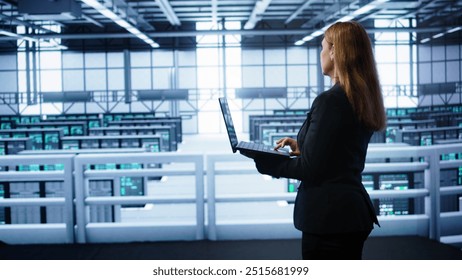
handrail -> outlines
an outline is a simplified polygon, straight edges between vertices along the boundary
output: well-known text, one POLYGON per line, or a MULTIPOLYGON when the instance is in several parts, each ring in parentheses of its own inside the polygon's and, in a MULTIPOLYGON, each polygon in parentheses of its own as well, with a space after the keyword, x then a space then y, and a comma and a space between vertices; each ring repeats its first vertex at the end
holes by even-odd
POLYGON ((57 198, 53 197, 51 198, 11 198, 0 200, 0 207, 22 206, 64 206, 66 203, 65 198, 57 198))
POLYGON ((153 196, 146 196, 138 197, 140 196, 110 197, 87 197, 84 202, 88 205, 135 205, 151 203, 156 204, 167 204, 180 202, 183 203, 196 203, 197 199, 191 196, 182 196, 177 195, 173 196, 168 197, 164 196, 160 198, 153 196))
MULTIPOLYGON (((92 242, 86 238, 90 231, 100 230, 102 235, 112 228, 140 228, 129 223, 89 223, 86 211, 87 207, 98 205, 123 205, 193 203, 196 205, 196 221, 188 229, 196 239, 217 239, 216 207, 218 203, 280 201, 294 202, 296 193, 270 193, 216 194, 216 176, 228 175, 258 174, 254 166, 239 164, 252 161, 237 154, 209 154, 149 153, 111 153, 109 154, 51 155, 20 155, 0 157, 0 166, 30 165, 35 164, 43 165, 64 164, 64 170, 52 171, 0 171, 0 181, 23 182, 30 181, 64 181, 66 186, 73 186, 66 189, 65 197, 25 198, 10 198, 0 200, 0 207, 23 206, 64 206, 66 210, 65 230, 66 234, 66 242, 92 242), (89 180, 106 179, 114 180, 127 176, 195 176, 195 193, 190 195, 144 196, 118 196, 104 197, 88 196, 89 180), (139 163, 145 167, 152 164, 162 164, 162 169, 156 168, 109 170, 88 170, 86 165, 107 164, 139 163), (206 177, 207 197, 204 196, 204 173, 206 177), (207 204, 207 221, 205 217, 204 204, 207 204), (180 166, 167 163, 187 163, 180 166), (72 207, 75 202, 75 215, 72 207)), ((412 221, 412 227, 418 228, 432 239, 441 240, 441 229, 447 226, 447 213, 440 214, 440 196, 462 194, 462 186, 440 186, 440 170, 462 166, 462 159, 441 161, 440 156, 447 153, 459 153, 462 149, 462 143, 430 146, 402 146, 370 145, 366 159, 401 159, 394 162, 366 163, 364 172, 374 173, 387 172, 424 172, 423 188, 404 190, 369 190, 370 199, 423 198, 424 204, 424 214, 390 217, 379 217, 385 229, 390 222, 404 223, 412 221), (412 160, 412 162, 401 162, 402 158, 412 160)), ((11 225, 0 225, 0 232, 7 230, 11 225)), ((291 222, 289 217, 283 221, 279 220, 274 222, 287 224, 291 222)), ((25 225, 25 229, 40 226, 45 227, 49 225, 25 225)), ((229 227, 230 223, 219 225, 229 227)), ((444 229, 443 234, 449 232, 444 229)))
MULTIPOLYGON (((444 186, 446 187, 441 187, 440 193, 442 196, 445 195, 453 195, 462 194, 462 186, 444 186)), ((460 209, 462 209, 461 207, 460 209)))
POLYGON ((430 192, 428 190, 424 189, 411 189, 407 190, 380 190, 368 191, 369 195, 371 199, 390 198, 412 198, 425 197, 429 196, 430 192))
MULTIPOLYGON (((6 166, 15 167, 19 165, 50 165, 63 164, 63 170, 49 171, 27 171, 29 172, 11 170, 5 171, 0 171, 0 181, 18 182, 43 181, 62 181, 64 188, 64 197, 26 198, 10 198, 0 200, 0 206, 4 207, 25 206, 63 206, 65 210, 65 215, 63 223, 65 224, 65 235, 63 239, 66 243, 74 243, 74 231, 73 188, 73 155, 44 155, 40 156, 18 155, 0 156, 0 166, 6 166)), ((14 225, 1 225, 0 229, 6 233, 11 230, 14 239, 20 242, 24 242, 19 239, 22 232, 29 230, 36 230, 38 226, 45 228, 50 228, 50 232, 43 232, 41 238, 49 243, 55 242, 52 236, 47 236, 57 227, 50 224, 39 225, 35 224, 28 224, 21 227, 18 232, 18 228, 14 225)))
MULTIPOLYGON (((233 170, 220 168, 222 169, 215 168, 217 163, 230 162, 238 162, 249 161, 245 158, 234 155, 209 154, 206 156, 207 168, 207 191, 208 195, 207 199, 208 215, 208 238, 212 240, 217 240, 216 209, 216 203, 225 202, 248 202, 285 200, 292 203, 295 199, 295 193, 269 194, 241 194, 223 195, 217 196, 215 192, 215 179, 216 175, 244 174, 255 174, 258 172, 254 169, 251 170, 240 167, 233 170)), ((401 162, 397 163, 368 163, 365 167, 365 171, 370 172, 385 172, 424 171, 428 170, 429 166, 428 162, 401 162)), ((371 198, 377 199, 382 198, 405 198, 428 197, 430 193, 429 189, 417 189, 413 190, 395 191, 397 190, 371 191, 371 198)), ((426 154, 426 151, 420 151, 411 147, 411 151, 408 151, 412 156, 426 154)), ((387 157, 390 157, 390 153, 387 153, 387 157)), ((401 151, 398 156, 402 157, 401 151)))
POLYGON ((75 184, 77 228, 77 242, 81 243, 85 243, 87 239, 87 231, 88 219, 86 214, 86 208, 90 205, 133 205, 143 203, 196 203, 196 239, 204 239, 204 230, 205 218, 203 205, 205 204, 203 184, 203 156, 199 154, 182 154, 162 153, 150 153, 142 154, 138 153, 120 154, 106 154, 103 158, 99 155, 82 154, 75 157, 75 184), (103 178, 116 178, 128 176, 158 176, 161 175, 173 175, 178 176, 191 175, 195 176, 195 197, 167 197, 161 198, 148 196, 138 197, 129 196, 123 197, 118 196, 114 197, 88 197, 88 186, 90 179, 103 178), (164 166, 160 169, 147 168, 143 169, 103 170, 85 170, 85 166, 93 164, 104 164, 106 163, 113 163, 117 164, 130 163, 138 163, 144 166, 151 164, 182 163, 190 163, 194 164, 194 170, 181 170, 165 169, 164 166))
MULTIPOLYGON (((441 222, 440 215, 440 195, 444 195, 458 193, 462 191, 462 187, 442 187, 440 191, 440 168, 462 166, 462 160, 444 161, 440 161, 440 154, 449 153, 462 150, 462 144, 449 144, 438 146, 420 146, 386 145, 370 145, 368 150, 367 159, 376 159, 393 158, 402 159, 404 158, 415 159, 411 162, 366 163, 364 171, 369 173, 388 172, 424 172, 424 188, 420 189, 400 190, 391 190, 369 191, 371 199, 394 198, 416 198, 423 197, 425 205, 424 214, 428 220, 428 236, 436 240, 440 240, 440 226, 441 222), (421 163, 420 159, 426 160, 421 163)), ((234 155, 206 154, 207 170, 207 176, 208 238, 212 240, 217 240, 216 207, 216 203, 227 202, 271 201, 280 200, 285 200, 289 202, 293 202, 296 194, 243 194, 221 195, 217 196, 215 192, 215 176, 220 175, 247 174, 255 174, 257 170, 240 167, 232 169, 228 168, 216 168, 217 163, 236 162, 243 162, 249 159, 234 155)), ((421 220, 423 215, 415 215, 417 219, 421 220)), ((388 217, 383 220, 391 220, 388 217)))

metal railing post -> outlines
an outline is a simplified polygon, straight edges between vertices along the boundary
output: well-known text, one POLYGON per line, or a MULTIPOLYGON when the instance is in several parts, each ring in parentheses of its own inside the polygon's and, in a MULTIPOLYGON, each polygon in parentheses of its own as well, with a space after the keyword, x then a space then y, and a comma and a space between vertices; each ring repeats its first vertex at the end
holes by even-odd
POLYGON ((73 212, 74 206, 74 184, 73 175, 74 167, 73 165, 74 161, 74 157, 73 157, 66 160, 64 166, 64 180, 63 184, 64 188, 65 204, 65 212, 66 234, 68 239, 68 243, 75 243, 74 220, 74 210, 73 212))
POLYGON ((432 150, 428 156, 429 162, 429 168, 425 172, 425 185, 431 195, 426 199, 430 202, 425 205, 429 205, 426 209, 426 213, 430 218, 429 223, 429 238, 439 241, 440 237, 440 179, 439 154, 437 150, 432 150))
POLYGON ((194 161, 195 165, 196 192, 196 237, 198 241, 204 239, 205 214, 204 207, 205 203, 204 196, 204 169, 203 156, 196 156, 194 161))
POLYGON ((75 197, 76 223, 77 229, 77 234, 76 239, 77 243, 86 243, 85 229, 86 225, 85 204, 85 192, 84 187, 85 189, 84 178, 84 169, 83 165, 78 157, 76 157, 74 163, 74 175, 75 197))
POLYGON ((207 198, 208 220, 208 224, 207 231, 209 240, 217 240, 216 223, 216 203, 215 196, 216 198, 215 187, 215 158, 209 154, 207 157, 207 198))

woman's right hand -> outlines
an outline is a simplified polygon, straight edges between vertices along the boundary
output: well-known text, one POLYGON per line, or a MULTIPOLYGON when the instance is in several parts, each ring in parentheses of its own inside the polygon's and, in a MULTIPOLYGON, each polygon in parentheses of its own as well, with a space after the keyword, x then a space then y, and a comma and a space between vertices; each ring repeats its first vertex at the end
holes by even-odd
POLYGON ((290 153, 290 155, 294 156, 298 156, 300 155, 300 151, 296 140, 289 137, 284 137, 286 138, 279 139, 276 143, 276 147, 275 145, 274 149, 277 150, 286 146, 289 146, 291 150, 290 153))

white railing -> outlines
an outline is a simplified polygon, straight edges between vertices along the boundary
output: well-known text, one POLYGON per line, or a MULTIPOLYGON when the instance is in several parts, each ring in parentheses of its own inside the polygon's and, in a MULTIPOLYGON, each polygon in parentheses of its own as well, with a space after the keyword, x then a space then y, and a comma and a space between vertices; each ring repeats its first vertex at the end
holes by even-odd
MULTIPOLYGON (((278 201, 282 200, 292 203, 295 199, 295 193, 265 194, 251 194, 215 195, 216 184, 215 181, 217 176, 222 175, 256 173, 255 168, 250 170, 239 168, 232 170, 228 168, 220 169, 216 167, 219 163, 228 162, 242 162, 244 158, 241 156, 229 155, 207 155, 207 162, 208 238, 212 240, 223 239, 235 239, 236 236, 247 239, 258 238, 269 238, 273 237, 277 231, 277 238, 292 238, 300 236, 300 233, 294 229, 291 215, 284 220, 254 220, 250 227, 245 220, 223 221, 217 221, 216 214, 216 205, 220 203, 227 203, 232 202, 237 203, 253 201, 278 201)), ((385 217, 378 217, 382 226, 373 231, 373 235, 412 235, 431 236, 430 231, 430 205, 428 201, 425 204, 426 214, 385 217)), ((388 172, 392 173, 428 171, 429 164, 425 162, 410 162, 408 163, 372 163, 366 165, 365 172, 388 172)), ((371 191, 370 195, 372 199, 390 198, 408 198, 429 197, 430 191, 430 185, 426 185, 426 189, 399 190, 383 190, 371 191)), ((396 156, 402 157, 403 153, 395 153, 396 156)), ((422 155, 413 153, 408 156, 420 156, 422 155)), ((387 156, 390 157, 390 150, 387 156)))
POLYGON ((46 155, 41 157, 33 156, 0 156, 0 166, 3 167, 0 173, 0 182, 16 183, 57 181, 62 183, 64 197, 14 198, 0 199, 0 207, 25 207, 36 206, 45 207, 54 206, 63 207, 63 219, 62 223, 44 223, 14 224, 6 224, 0 225, 0 240, 7 243, 74 243, 74 237, 73 184, 73 156, 69 155, 50 156, 46 155), (36 165, 44 166, 59 165, 63 167, 62 170, 50 171, 16 171, 18 166, 29 166, 36 165))
MULTIPOLYGON (((207 232, 209 240, 226 239, 255 239, 278 238, 293 238, 301 236, 299 232, 294 229, 291 217, 283 219, 254 219, 250 221, 245 220, 223 221, 217 222, 216 208, 217 204, 224 203, 258 202, 267 201, 280 201, 295 202, 295 193, 272 193, 250 194, 226 194, 216 195, 216 177, 222 175, 233 175, 256 174, 256 168, 245 168, 246 166, 241 164, 238 168, 218 168, 219 163, 242 162, 251 160, 239 155, 229 154, 225 155, 221 154, 211 155, 206 155, 207 167, 207 199, 208 219, 207 232)), ((249 208, 249 212, 253 211, 249 208)))
POLYGON ((79 155, 75 157, 75 184, 76 210, 77 242, 81 243, 90 242, 119 242, 185 239, 204 239, 204 203, 205 205, 203 182, 203 155, 195 154, 149 153, 143 154, 135 153, 133 154, 108 154, 103 157, 99 155, 79 155), (161 225, 149 223, 138 224, 126 223, 90 223, 88 214, 90 205, 131 205, 149 203, 163 204, 168 203, 180 204, 185 203, 194 203, 196 207, 196 221, 192 224, 161 225), (110 179, 118 182, 121 177, 134 176, 184 176, 191 175, 195 177, 195 195, 184 197, 178 196, 161 198, 153 196, 119 196, 116 186, 114 190, 114 196, 108 197, 89 197, 89 186, 90 180, 101 179, 110 179), (136 163, 144 165, 144 169, 91 170, 87 170, 85 166, 105 163, 126 164, 136 163), (165 168, 171 163, 192 163, 195 167, 184 170, 172 169, 165 168), (152 164, 162 164, 162 168, 146 168, 152 164))
MULTIPOLYGON (((238 176, 258 175, 252 161, 239 155, 226 154, 130 153, 128 154, 84 154, 75 156, 55 155, 25 156, 8 156, 0 157, 0 166, 6 166, 26 164, 64 164, 64 171, 40 171, 34 172, 0 171, 0 182, 59 180, 65 182, 66 193, 64 198, 9 198, 0 200, 0 207, 9 207, 29 205, 49 206, 54 205, 64 206, 67 210, 65 225, 49 224, 12 224, 0 225, 0 240, 13 243, 22 243, 77 242, 81 243, 102 242, 120 242, 166 240, 235 239, 296 238, 301 235, 293 226, 291 214, 273 219, 242 219, 238 218, 224 219, 217 215, 222 204, 234 204, 242 209, 244 203, 284 201, 289 205, 295 200, 295 194, 282 191, 278 193, 250 193, 223 192, 223 186, 216 183, 221 176, 227 176, 231 179, 238 176), (195 220, 189 221, 164 223, 152 222, 92 222, 89 213, 90 207, 105 206, 117 207, 142 204, 172 204, 176 205, 195 204, 195 220), (185 183, 191 195, 180 195, 173 192, 169 195, 119 196, 120 178, 128 176, 139 177, 156 177, 165 176, 174 177, 189 176, 193 178, 185 183), (112 180, 114 189, 112 196, 92 196, 89 192, 89 186, 93 180, 112 180), (87 166, 107 163, 122 164, 138 163, 145 168, 135 169, 93 170, 87 166), (162 168, 147 168, 153 165, 162 165, 162 168), (206 177, 206 185, 204 179, 204 166, 206 177), (222 192, 216 193, 217 187, 222 192)), ((462 186, 457 185, 440 187, 440 169, 461 168, 462 160, 440 161, 440 154, 462 153, 462 144, 441 145, 417 147, 393 145, 371 145, 368 153, 364 173, 395 173, 418 172, 424 174, 422 188, 403 190, 380 190, 368 191, 372 199, 407 198, 423 200, 422 213, 397 216, 379 216, 381 227, 374 230, 372 234, 377 236, 392 235, 419 235, 449 243, 456 243, 462 241, 462 211, 440 213, 440 196, 462 194, 462 186), (414 159, 410 162, 396 162, 400 159, 414 159), (391 162, 383 162, 386 157, 391 162)), ((237 185, 243 180, 236 180, 237 185)))

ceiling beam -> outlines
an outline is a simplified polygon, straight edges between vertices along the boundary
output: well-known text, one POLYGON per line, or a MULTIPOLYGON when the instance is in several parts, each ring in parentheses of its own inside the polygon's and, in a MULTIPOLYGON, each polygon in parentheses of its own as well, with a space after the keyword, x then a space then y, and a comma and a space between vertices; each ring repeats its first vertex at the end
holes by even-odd
MULTIPOLYGON (((127 14, 122 15, 117 12, 117 8, 113 9, 114 7, 110 8, 105 5, 97 0, 79 0, 94 9, 104 16, 111 20, 118 25, 123 28, 127 31, 140 39, 151 46, 153 48, 158 48, 159 45, 133 25, 131 18, 129 18, 127 14)), ((122 2, 122 0, 117 1, 122 2)), ((112 5, 114 3, 111 1, 112 5)))
MULTIPOLYGON (((333 13, 328 17, 323 16, 322 19, 324 26, 306 36, 302 39, 295 42, 295 45, 299 46, 323 34, 326 29, 332 24, 338 22, 344 22, 352 20, 360 16, 370 13, 371 11, 379 8, 390 0, 374 0, 364 5, 360 5, 359 0, 344 6, 335 13, 333 13), (352 10, 350 9, 350 5, 354 5, 358 5, 359 8, 352 10), (337 17, 342 16, 339 18, 337 17)), ((305 23, 302 27, 307 25, 305 23)))
MULTIPOLYGON (((313 32, 317 30, 297 29, 274 29, 270 30, 212 30, 190 31, 179 31, 157 32, 152 32, 147 34, 148 36, 156 38, 165 38, 188 37, 211 35, 220 35, 218 36, 229 35, 256 36, 279 36, 304 35, 308 32, 313 32)), ((92 33, 85 34, 32 34, 28 36, 37 39, 53 39, 51 38, 70 40, 101 39, 131 38, 135 36, 129 33, 102 33, 98 34, 92 33)), ((371 34, 375 33, 388 32, 408 33, 412 32, 417 33, 425 33, 440 32, 453 29, 458 26, 454 26, 452 27, 438 27, 416 28, 369 28, 365 30, 371 34)), ((13 40, 13 38, 7 37, 1 37, 0 41, 13 40)))
POLYGON ((215 25, 217 24, 218 20, 218 0, 211 0, 211 10, 212 24, 215 25))
POLYGON ((171 5, 168 0, 155 0, 155 1, 172 26, 180 26, 181 24, 180 20, 179 19, 175 13, 171 5))
POLYGON ((261 20, 267 8, 270 4, 272 0, 257 0, 254 7, 252 12, 244 26, 244 29, 253 29, 257 23, 261 20))
POLYGON ((95 25, 99 27, 104 28, 104 25, 95 20, 89 16, 88 16, 84 14, 82 14, 82 18, 95 25))
POLYGON ((315 0, 308 0, 303 4, 291 15, 286 19, 285 24, 289 24, 292 21, 311 4, 315 0))

